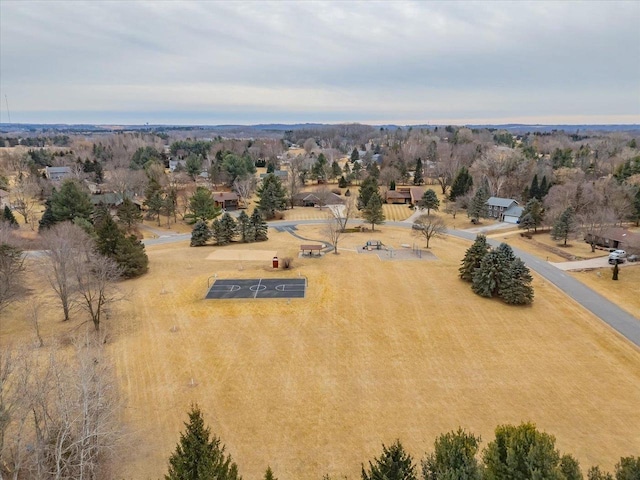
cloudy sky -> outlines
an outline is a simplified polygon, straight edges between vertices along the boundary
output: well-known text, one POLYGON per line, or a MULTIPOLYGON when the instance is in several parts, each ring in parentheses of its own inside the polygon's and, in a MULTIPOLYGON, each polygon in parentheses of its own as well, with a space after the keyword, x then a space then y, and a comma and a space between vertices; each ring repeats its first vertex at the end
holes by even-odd
POLYGON ((142 123, 215 124, 296 123, 300 122, 427 123, 640 123, 640 2, 497 2, 355 2, 129 1, 26 1, 0 0, 0 40, 1 122, 16 122, 138 124, 142 123))

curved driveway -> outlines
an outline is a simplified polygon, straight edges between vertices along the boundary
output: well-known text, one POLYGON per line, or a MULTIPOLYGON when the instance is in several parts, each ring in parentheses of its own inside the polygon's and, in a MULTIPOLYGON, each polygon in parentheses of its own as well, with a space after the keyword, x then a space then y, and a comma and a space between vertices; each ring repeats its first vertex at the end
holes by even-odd
MULTIPOLYGON (((634 344, 640 348, 640 320, 561 270, 549 263, 514 247, 514 253, 518 256, 533 270, 560 289, 570 297, 610 326, 634 344)), ((144 241, 145 245, 156 245, 191 239, 189 234, 174 234, 144 241)), ((321 224, 327 220, 312 220, 286 221, 269 222, 269 227, 321 224)), ((477 233, 460 230, 448 230, 446 234, 471 241, 475 240, 477 233)), ((385 225, 396 227, 411 228, 411 222, 396 222, 388 221, 385 225)), ((488 243, 495 247, 501 242, 488 238, 488 243)), ((363 223, 357 220, 351 220, 352 223, 363 223)))

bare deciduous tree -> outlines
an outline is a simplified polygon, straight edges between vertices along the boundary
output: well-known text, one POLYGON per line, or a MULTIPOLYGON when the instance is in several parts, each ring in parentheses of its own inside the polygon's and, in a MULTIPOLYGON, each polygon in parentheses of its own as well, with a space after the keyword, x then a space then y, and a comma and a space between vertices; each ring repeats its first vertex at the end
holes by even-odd
POLYGON ((69 222, 65 222, 53 226, 42 235, 46 248, 44 252, 45 262, 43 262, 44 275, 60 301, 64 315, 64 321, 69 320, 71 310, 75 300, 75 296, 77 292, 76 275, 75 269, 83 265, 82 261, 88 257, 91 241, 87 234, 79 227, 69 222))
POLYGON ((121 299, 121 295, 116 287, 115 282, 121 278, 121 269, 115 261, 107 257, 93 253, 89 255, 87 262, 81 259, 80 264, 74 267, 76 282, 81 305, 88 313, 96 331, 100 331, 100 323, 109 305, 121 299))
POLYGON ((53 478, 63 480, 109 478, 106 461, 118 437, 118 425, 116 419, 118 403, 113 372, 102 350, 100 339, 86 333, 74 340, 75 356, 59 355, 56 348, 40 353, 25 349, 14 352, 5 351, 0 354, 0 443, 0 477, 23 478, 53 478))
POLYGON ((353 197, 345 197, 345 205, 336 205, 328 206, 332 214, 332 217, 327 224, 325 229, 325 233, 328 238, 330 243, 334 246, 334 254, 338 254, 338 244, 342 236, 345 232, 348 220, 352 217, 356 210, 355 203, 353 197))
POLYGON ((0 314, 8 306, 21 298, 27 292, 24 280, 25 266, 25 257, 23 252, 20 248, 17 240, 13 235, 8 226, 0 225, 0 314))
POLYGON ((29 224, 32 230, 34 229, 36 224, 35 219, 35 212, 39 205, 37 197, 39 189, 38 183, 28 177, 18 181, 12 190, 14 198, 13 206, 16 211, 24 218, 25 224, 29 224))
POLYGON ((244 178, 237 178, 234 182, 232 188, 240 197, 242 203, 246 208, 248 205, 248 201, 254 192, 256 187, 256 181, 255 176, 251 175, 244 178))
POLYGON ((446 231, 446 223, 441 217, 433 215, 422 215, 413 222, 416 226, 413 231, 415 235, 425 238, 427 243, 425 248, 429 248, 429 243, 432 238, 443 236, 446 231))

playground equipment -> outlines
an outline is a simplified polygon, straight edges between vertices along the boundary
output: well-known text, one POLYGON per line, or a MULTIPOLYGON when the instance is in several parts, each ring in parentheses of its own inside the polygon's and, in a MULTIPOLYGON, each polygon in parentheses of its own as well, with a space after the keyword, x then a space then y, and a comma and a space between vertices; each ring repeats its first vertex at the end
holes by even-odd
POLYGON ((377 240, 370 240, 366 242, 366 244, 362 247, 364 251, 365 250, 380 250, 387 249, 386 247, 381 241, 377 240))

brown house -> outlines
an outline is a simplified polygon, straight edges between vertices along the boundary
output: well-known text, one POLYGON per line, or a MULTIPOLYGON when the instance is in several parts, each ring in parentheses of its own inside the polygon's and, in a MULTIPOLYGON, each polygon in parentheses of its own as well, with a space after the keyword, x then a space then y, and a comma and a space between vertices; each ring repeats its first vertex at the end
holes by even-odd
POLYGON ((236 193, 232 192, 213 192, 212 194, 216 207, 221 208, 227 210, 234 210, 238 208, 239 202, 239 197, 236 193))
POLYGON ((399 186, 394 190, 388 190, 385 194, 385 202, 389 204, 416 204, 423 196, 425 189, 424 187, 412 186, 399 186))
POLYGON ((613 227, 606 229, 603 233, 595 234, 587 233, 584 240, 588 243, 595 243, 595 245, 605 248, 612 249, 625 249, 630 250, 633 248, 640 248, 640 234, 632 232, 622 227, 613 227))

